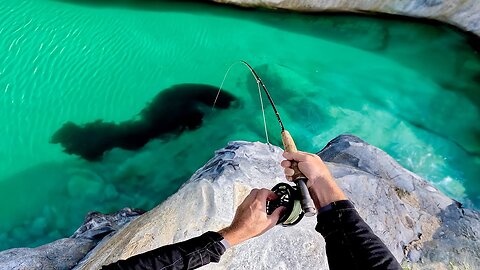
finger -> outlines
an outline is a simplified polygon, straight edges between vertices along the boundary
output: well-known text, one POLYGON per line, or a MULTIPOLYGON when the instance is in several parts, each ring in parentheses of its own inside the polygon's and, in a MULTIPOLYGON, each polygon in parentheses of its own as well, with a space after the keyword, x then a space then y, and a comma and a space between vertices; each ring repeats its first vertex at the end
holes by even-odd
POLYGON ((251 195, 252 196, 256 196, 256 195, 259 191, 259 189, 253 188, 250 192, 249 197, 251 195))
POLYGON ((268 189, 262 188, 261 191, 260 189, 256 195, 256 200, 260 202, 261 202, 264 206, 266 202, 268 197, 275 196, 277 195, 272 191, 268 189))
POLYGON ((281 162, 281 166, 285 168, 290 168, 291 166, 291 162, 288 160, 284 160, 281 162))
POLYGON ((272 191, 267 197, 267 201, 269 201, 276 200, 278 197, 278 195, 272 191))
POLYGON ((307 179, 306 186, 307 184, 307 188, 309 188, 313 186, 313 181, 309 179, 307 179))
POLYGON ((298 162, 302 162, 307 160, 308 157, 307 153, 301 152, 293 152, 295 153, 285 151, 282 156, 288 160, 294 160, 298 162))
POLYGON ((285 210, 286 212, 286 207, 282 206, 281 206, 274 210, 274 211, 270 216, 269 214, 268 218, 274 225, 277 224, 278 221, 282 215, 285 210))
POLYGON ((290 177, 294 175, 295 173, 295 171, 293 169, 289 168, 285 168, 284 170, 284 174, 288 177, 290 177))
POLYGON ((245 199, 244 199, 243 203, 247 202, 251 202, 255 200, 256 197, 258 192, 259 192, 259 189, 254 189, 256 188, 252 189, 245 199))

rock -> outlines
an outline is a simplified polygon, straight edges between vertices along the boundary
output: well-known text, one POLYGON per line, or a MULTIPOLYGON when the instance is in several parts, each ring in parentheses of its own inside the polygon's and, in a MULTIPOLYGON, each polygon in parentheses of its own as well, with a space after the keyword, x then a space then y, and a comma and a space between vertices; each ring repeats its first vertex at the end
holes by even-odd
POLYGON ((138 209, 125 208, 115 213, 110 215, 102 214, 98 212, 92 212, 88 213, 81 227, 75 231, 71 238, 81 238, 93 240, 101 240, 109 233, 118 231, 121 228, 145 212, 145 211, 138 209))
MULTIPOLYGON (((194 174, 191 178, 179 191, 164 202, 128 225, 109 240, 100 242, 95 252, 75 269, 97 269, 106 264, 164 245, 199 235, 208 230, 218 230, 226 226, 231 222, 236 207, 253 187, 271 187, 284 180, 278 163, 281 158, 282 149, 261 143, 233 142, 223 149, 217 151, 216 156, 194 174)), ((212 264, 207 267, 215 269, 252 269, 256 267, 267 268, 272 265, 279 265, 279 269, 310 269, 317 268, 326 269, 327 263, 325 259, 324 242, 321 236, 312 229, 315 225, 315 219, 305 219, 300 226, 295 227, 291 230, 278 226, 261 238, 254 239, 246 245, 240 245, 226 252, 219 264, 212 264), (295 250, 285 249, 285 244, 303 247, 295 250)))
POLYGON ((36 248, 16 248, 0 252, 0 269, 23 270, 41 269, 44 270, 70 269, 76 265, 78 261, 82 259, 95 244, 92 240, 84 239, 64 238, 36 248))
MULTIPOLYGON (((375 232, 386 244, 398 260, 411 269, 450 269, 455 267, 473 269, 480 265, 480 215, 476 211, 462 208, 459 203, 447 197, 426 181, 405 169, 384 152, 354 136, 342 135, 331 141, 319 154, 327 163, 339 184, 356 206, 360 213, 375 232)), ((181 189, 161 204, 132 222, 110 238, 102 240, 98 245, 75 269, 97 269, 106 264, 168 244, 191 238, 209 230, 218 230, 229 224, 233 217, 235 209, 252 188, 270 188, 284 180, 283 171, 279 164, 282 152, 280 148, 260 143, 240 142, 231 142, 223 149, 217 151, 215 157, 197 171, 181 189)), ((288 228, 277 226, 264 235, 232 248, 227 251, 218 264, 210 264, 204 269, 270 269, 273 264, 279 269, 328 269, 323 238, 314 231, 315 218, 304 218, 298 225, 288 228)))
MULTIPOLYGON (((271 188, 276 184, 284 181, 282 169, 279 165, 282 151, 279 147, 259 143, 243 142, 231 142, 224 148, 217 151, 214 157, 195 173, 180 190, 154 209, 140 216, 142 211, 124 209, 113 215, 105 215, 95 212, 90 213, 83 224, 71 238, 62 239, 34 249, 26 248, 14 249, 0 252, 0 269, 84 269, 97 269, 104 265, 168 244, 197 236, 208 230, 219 230, 231 222, 236 208, 252 188, 271 188)), ((352 135, 341 135, 333 140, 319 153, 357 209, 378 236, 385 242, 396 258, 407 269, 476 269, 480 264, 480 215, 477 211, 462 208, 461 204, 447 197, 423 179, 400 166, 395 160, 381 150, 352 135)), ((299 224, 288 228, 277 226, 265 234, 228 250, 218 264, 210 264, 204 269, 271 269, 272 264, 278 269, 328 269, 324 239, 313 229, 316 223, 315 218, 304 218, 299 224)), ((41 220, 35 226, 43 226, 41 220)))
POLYGON ((451 269, 457 267, 461 269, 474 269, 480 266, 480 215, 477 211, 462 208, 461 204, 447 197, 426 181, 405 169, 386 153, 354 136, 348 135, 341 135, 330 142, 319 154, 324 161, 328 162, 341 187, 347 192, 350 199, 355 202, 357 208, 367 222, 378 235, 382 230, 385 235, 383 239, 398 259, 405 260, 405 264, 413 269, 451 269), (376 177, 376 183, 371 183, 366 187, 364 182, 353 179, 343 177, 344 170, 337 171, 341 165, 365 172, 376 177), (365 196, 374 198, 374 208, 368 206, 368 201, 365 196), (376 195, 365 190, 378 190, 376 195), (407 256, 402 258, 402 250, 407 256), (386 198, 383 194, 390 194, 386 198), (393 220, 391 213, 395 213, 393 220))
MULTIPOLYGON (((36 248, 16 248, 0 252, 0 269, 23 270, 32 270, 36 269, 47 270, 72 269, 101 239, 108 238, 108 234, 113 234, 118 230, 142 214, 144 211, 125 208, 111 215, 104 215, 97 212, 92 212, 88 214, 83 225, 69 238, 64 238, 36 248)), ((42 220, 40 225, 34 223, 33 226, 43 226, 42 220)))
POLYGON ((421 256, 421 252, 419 250, 415 249, 411 249, 408 253, 407 255, 407 259, 411 262, 415 263, 419 261, 421 256))
POLYGON ((438 20, 458 27, 466 31, 472 32, 480 37, 480 2, 477 0, 452 1, 446 0, 407 0, 403 1, 381 0, 359 0, 355 1, 347 0, 315 0, 311 1, 299 0, 212 0, 216 2, 233 4, 246 7, 259 7, 277 9, 282 9, 306 12, 348 12, 363 13, 367 12, 372 13, 382 13, 438 20))

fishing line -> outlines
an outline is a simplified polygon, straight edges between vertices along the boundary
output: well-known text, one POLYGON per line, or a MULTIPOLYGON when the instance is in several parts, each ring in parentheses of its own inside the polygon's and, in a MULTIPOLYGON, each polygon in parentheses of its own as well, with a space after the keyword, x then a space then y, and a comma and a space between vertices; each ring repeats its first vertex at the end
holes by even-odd
MULTIPOLYGON (((267 202, 267 214, 271 214, 277 208, 281 206, 287 207, 288 211, 277 221, 284 226, 291 226, 297 223, 305 216, 310 217, 314 216, 317 212, 315 205, 311 197, 306 183, 308 179, 305 176, 298 168, 298 163, 295 161, 291 161, 291 169, 293 169, 294 173, 291 177, 295 184, 294 187, 284 183, 280 183, 271 190, 278 196, 278 199, 267 202)), ((242 60, 240 61, 249 68, 257 83, 264 122, 264 126, 268 143, 268 135, 264 110, 262 95, 260 88, 261 85, 274 111, 281 129, 282 142, 286 152, 294 153, 298 151, 294 141, 289 132, 285 129, 280 117, 279 113, 265 85, 254 69, 246 62, 242 60)), ((232 66, 238 62, 231 65, 224 77, 224 81, 232 66)), ((219 95, 224 82, 223 81, 217 96, 219 95)), ((213 105, 215 105, 216 99, 213 105)))
POLYGON ((239 63, 241 61, 237 61, 230 65, 226 72, 224 76, 221 84, 219 88, 216 96, 212 106, 212 110, 213 110, 217 101, 224 84, 225 81, 232 67, 239 63))
POLYGON ((257 85, 260 101, 262 112, 263 119, 264 125, 264 129, 266 137, 267 144, 270 144, 269 141, 268 133, 267 128, 267 124, 265 114, 264 106, 263 102, 262 93, 260 87, 260 83, 257 79, 257 85))
MULTIPOLYGON (((220 94, 226 79, 231 69, 237 64, 241 63, 245 65, 250 71, 252 75, 256 81, 258 90, 262 114, 264 126, 264 130, 267 143, 268 144, 270 145, 268 133, 267 124, 264 107, 262 95, 261 86, 265 87, 262 81, 248 63, 242 60, 238 60, 229 66, 224 76, 221 84, 219 88, 216 96, 212 106, 212 110, 213 110, 220 94)), ((278 117, 278 111, 277 113, 276 108, 274 108, 274 110, 278 117)), ((273 101, 270 96, 268 96, 269 99, 272 103, 273 101)), ((281 124, 282 128, 283 131, 283 124, 281 124)))
POLYGON ((241 60, 241 62, 245 64, 250 70, 252 74, 255 78, 258 84, 260 84, 264 90, 264 91, 272 106, 272 110, 273 109, 276 116, 282 132, 286 130, 285 129, 282 121, 281 120, 279 113, 271 96, 265 85, 254 69, 245 61, 241 60))

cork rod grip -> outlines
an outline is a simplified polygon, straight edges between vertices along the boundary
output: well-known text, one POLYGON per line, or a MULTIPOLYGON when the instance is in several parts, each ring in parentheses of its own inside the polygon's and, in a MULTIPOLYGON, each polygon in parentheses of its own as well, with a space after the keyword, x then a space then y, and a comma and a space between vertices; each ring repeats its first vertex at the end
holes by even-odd
MULTIPOLYGON (((290 133, 286 130, 283 130, 281 134, 282 140, 284 147, 284 151, 294 153, 298 151, 292 137, 291 137, 290 133)), ((298 163, 295 161, 291 161, 291 167, 294 171, 294 175, 292 176, 292 180, 295 180, 302 177, 305 178, 305 177, 298 167, 298 163)))
MULTIPOLYGON (((302 202, 301 200, 302 209, 307 217, 312 216, 316 214, 316 209, 313 201, 308 190, 306 183, 307 179, 302 172, 298 169, 298 162, 294 161, 291 161, 291 167, 294 171, 292 179, 296 184, 298 186, 302 196, 302 202)), ((282 141, 284 146, 285 151, 288 152, 294 153, 298 151, 294 142, 290 134, 286 129, 281 132, 282 141)))

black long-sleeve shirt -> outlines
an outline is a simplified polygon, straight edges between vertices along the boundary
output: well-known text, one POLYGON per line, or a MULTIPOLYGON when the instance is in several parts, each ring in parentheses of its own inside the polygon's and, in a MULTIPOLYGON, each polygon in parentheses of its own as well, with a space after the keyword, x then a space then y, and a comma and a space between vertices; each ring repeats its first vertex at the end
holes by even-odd
POLYGON ((125 260, 121 260, 101 268, 104 270, 158 270, 187 269, 195 269, 211 262, 219 262, 221 256, 226 251, 225 247, 220 241, 224 239, 219 233, 209 231, 198 237, 174 244, 165 246, 140 254, 136 255, 125 260))
MULTIPOLYGON (((317 216, 318 223, 315 229, 322 234, 326 242, 326 251, 330 270, 357 269, 372 269, 401 270, 402 268, 388 249, 359 215, 350 201, 346 200, 332 203, 320 209, 317 216)), ((161 247, 103 267, 104 270, 118 269, 123 270, 129 269, 136 270, 153 269, 157 270, 180 269, 194 269, 212 262, 218 262, 225 251, 225 247, 221 242, 222 236, 215 232, 208 232, 200 236, 183 242, 161 247)))
POLYGON ((381 240, 377 237, 366 223, 360 216, 350 201, 346 200, 334 202, 320 209, 317 215, 318 222, 315 229, 325 238, 328 262, 330 270, 343 269, 382 269, 393 270, 402 269, 393 255, 381 240))

